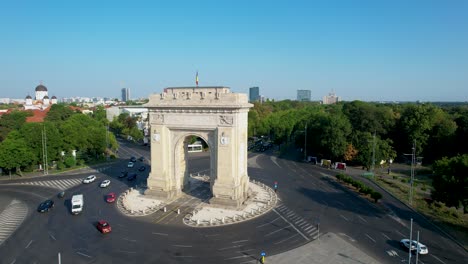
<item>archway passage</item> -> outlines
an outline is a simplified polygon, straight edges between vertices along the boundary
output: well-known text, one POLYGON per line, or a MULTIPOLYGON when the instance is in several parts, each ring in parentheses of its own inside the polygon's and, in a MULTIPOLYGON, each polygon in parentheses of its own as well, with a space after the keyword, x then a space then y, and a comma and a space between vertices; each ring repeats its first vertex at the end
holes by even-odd
POLYGON ((182 187, 182 191, 187 194, 195 197, 202 201, 205 201, 209 199, 213 196, 212 191, 212 183, 214 182, 211 177, 211 150, 208 145, 203 139, 196 136, 187 136, 184 141, 183 147, 178 147, 179 151, 184 151, 185 155, 180 155, 181 160, 183 158, 186 165, 185 168, 181 168, 180 172, 178 173, 179 177, 183 177, 184 186, 182 187))
POLYGON ((210 186, 213 197, 208 201, 212 204, 238 208, 244 202, 247 197, 249 178, 247 172, 247 122, 248 109, 253 106, 248 103, 246 94, 231 93, 228 87, 172 87, 164 89, 164 93, 151 95, 149 101, 145 106, 149 111, 151 141, 151 170, 147 182, 148 187, 145 194, 167 199, 178 197, 187 186, 188 182, 188 174, 186 162, 188 143, 187 138, 195 136, 203 140, 210 148, 210 186))

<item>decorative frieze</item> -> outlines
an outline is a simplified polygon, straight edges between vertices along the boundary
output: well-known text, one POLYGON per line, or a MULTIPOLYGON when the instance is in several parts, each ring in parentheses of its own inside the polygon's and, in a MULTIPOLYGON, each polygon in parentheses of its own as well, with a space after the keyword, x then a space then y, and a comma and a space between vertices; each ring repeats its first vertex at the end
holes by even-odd
POLYGON ((232 126, 233 124, 233 116, 225 115, 220 115, 219 118, 219 124, 222 125, 227 125, 232 126))

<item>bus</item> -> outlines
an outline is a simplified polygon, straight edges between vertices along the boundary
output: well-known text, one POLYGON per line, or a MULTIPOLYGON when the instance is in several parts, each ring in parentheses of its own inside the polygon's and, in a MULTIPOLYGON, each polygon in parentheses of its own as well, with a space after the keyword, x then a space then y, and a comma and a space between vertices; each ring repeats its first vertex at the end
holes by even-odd
POLYGON ((203 146, 200 144, 194 143, 196 144, 189 144, 188 147, 188 152, 202 152, 203 150, 203 146))

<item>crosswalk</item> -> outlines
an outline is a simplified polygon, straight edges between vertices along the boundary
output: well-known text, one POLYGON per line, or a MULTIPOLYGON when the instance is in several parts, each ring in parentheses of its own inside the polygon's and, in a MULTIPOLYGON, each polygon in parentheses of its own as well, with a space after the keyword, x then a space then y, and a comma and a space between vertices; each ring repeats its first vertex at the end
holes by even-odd
POLYGON ((298 215, 293 211, 288 208, 283 204, 280 204, 275 208, 277 212, 278 212, 284 217, 290 221, 292 225, 306 236, 312 239, 317 239, 319 234, 318 231, 317 226, 298 215))
POLYGON ((81 184, 83 179, 79 178, 81 179, 68 179, 52 180, 32 181, 13 183, 15 185, 30 185, 41 186, 58 189, 61 190, 66 190, 73 187, 81 184))
POLYGON ((15 231, 25 218, 28 212, 28 208, 25 203, 21 202, 17 200, 13 200, 0 214, 0 245, 15 231))

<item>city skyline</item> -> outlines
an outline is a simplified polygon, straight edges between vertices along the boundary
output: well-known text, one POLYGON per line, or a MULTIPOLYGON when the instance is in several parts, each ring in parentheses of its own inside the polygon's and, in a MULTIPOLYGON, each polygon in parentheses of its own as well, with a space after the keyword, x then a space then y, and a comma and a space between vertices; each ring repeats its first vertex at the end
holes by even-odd
POLYGON ((387 2, 363 1, 358 4, 336 1, 321 3, 309 3, 305 1, 274 3, 264 1, 225 3, 214 1, 171 3, 146 2, 137 7, 122 3, 96 3, 92 2, 64 3, 57 1, 39 3, 32 1, 27 3, 8 2, 3 4, 0 14, 0 32, 5 39, 0 44, 1 98, 23 98, 41 82, 60 98, 78 96, 119 98, 121 89, 127 87, 131 89, 133 98, 143 98, 172 86, 194 86, 197 72, 200 86, 220 85, 230 87, 234 91, 248 94, 250 87, 259 86, 264 96, 275 100, 296 99, 296 89, 311 90, 311 101, 319 100, 333 89, 344 101, 358 100, 369 101, 468 101, 468 35, 466 31, 468 24, 468 2, 398 1, 387 2))

